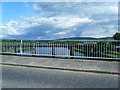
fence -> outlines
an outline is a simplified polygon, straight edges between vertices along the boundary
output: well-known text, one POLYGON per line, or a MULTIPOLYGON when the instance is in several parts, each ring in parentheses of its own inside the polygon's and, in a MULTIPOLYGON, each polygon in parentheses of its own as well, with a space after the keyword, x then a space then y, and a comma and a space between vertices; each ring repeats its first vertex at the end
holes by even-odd
POLYGON ((65 57, 72 58, 70 57, 77 58, 94 58, 111 59, 120 59, 120 41, 116 40, 98 40, 73 40, 69 41, 65 40, 2 40, 2 49, 0 53, 3 54, 10 54, 23 55, 27 55, 44 56, 48 56, 61 57, 65 57))

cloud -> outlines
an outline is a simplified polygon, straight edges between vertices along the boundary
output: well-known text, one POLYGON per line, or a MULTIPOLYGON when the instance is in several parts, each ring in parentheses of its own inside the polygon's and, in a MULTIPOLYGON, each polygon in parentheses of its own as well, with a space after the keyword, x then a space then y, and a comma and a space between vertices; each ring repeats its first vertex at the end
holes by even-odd
POLYGON ((0 26, 0 27, 2 31, 2 34, 4 34, 0 36, 11 35, 17 35, 22 33, 18 31, 17 31, 16 27, 18 26, 18 22, 14 21, 11 21, 6 24, 2 26, 0 26))
POLYGON ((34 9, 41 14, 46 15, 52 16, 52 15, 56 16, 54 15, 58 16, 65 15, 70 15, 85 16, 97 15, 106 14, 104 15, 109 14, 110 16, 110 14, 114 15, 118 13, 118 8, 117 3, 113 3, 97 2, 92 3, 94 2, 66 2, 68 3, 64 2, 60 2, 62 3, 57 2, 53 3, 55 2, 47 3, 42 2, 40 3, 35 3, 33 6, 34 9))
POLYGON ((4 35, 0 35, 0 38, 6 37, 4 35))
POLYGON ((38 15, 34 16, 21 16, 21 22, 14 21, 12 20, 6 24, 0 27, 1 28, 2 28, 3 33, 0 37, 9 38, 29 39, 35 38, 38 39, 53 39, 69 37, 74 37, 72 36, 78 37, 82 36, 89 37, 97 37, 112 36, 117 30, 117 13, 118 15, 117 9, 118 11, 117 4, 115 3, 90 3, 92 2, 88 3, 82 2, 83 3, 69 2, 65 3, 65 2, 58 3, 58 2, 51 3, 45 2, 47 3, 42 2, 40 3, 35 3, 33 4, 33 8, 36 10, 38 15))
POLYGON ((54 35, 59 35, 68 34, 65 32, 59 32, 57 33, 52 34, 54 35))
POLYGON ((81 36, 89 37, 87 36, 92 37, 96 37, 97 38, 102 37, 106 37, 113 36, 113 34, 117 31, 113 26, 111 29, 111 26, 106 26, 110 28, 107 28, 110 30, 106 30, 106 28, 104 27, 99 27, 89 30, 85 30, 87 31, 82 32, 81 36), (97 31, 96 32, 96 30, 97 30, 97 31))
POLYGON ((61 35, 65 34, 70 33, 70 28, 74 28, 77 24, 88 23, 92 21, 93 20, 88 18, 72 17, 37 17, 33 16, 31 17, 22 17, 23 21, 21 23, 19 22, 20 23, 13 21, 11 21, 6 24, 2 27, 3 29, 3 35, 14 35, 12 36, 17 35, 19 37, 30 38, 37 37, 41 37, 45 38, 49 37, 49 38, 53 36, 51 35, 55 35, 53 37, 56 35, 61 35), (9 31, 7 32, 4 31, 9 31))
POLYGON ((78 23, 83 23, 90 22, 93 20, 88 18, 73 17, 64 17, 66 16, 62 17, 36 17, 32 16, 34 17, 21 17, 26 21, 31 22, 31 24, 30 22, 31 26, 43 24, 49 23, 49 24, 53 25, 57 28, 68 28, 73 26, 77 24, 78 23))

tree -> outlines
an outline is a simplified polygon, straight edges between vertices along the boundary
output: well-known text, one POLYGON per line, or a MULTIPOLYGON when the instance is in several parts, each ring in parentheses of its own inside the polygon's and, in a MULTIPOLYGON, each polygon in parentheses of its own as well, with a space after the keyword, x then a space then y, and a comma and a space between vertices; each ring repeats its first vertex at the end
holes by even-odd
POLYGON ((120 32, 119 34, 118 32, 113 35, 114 40, 120 40, 120 32))

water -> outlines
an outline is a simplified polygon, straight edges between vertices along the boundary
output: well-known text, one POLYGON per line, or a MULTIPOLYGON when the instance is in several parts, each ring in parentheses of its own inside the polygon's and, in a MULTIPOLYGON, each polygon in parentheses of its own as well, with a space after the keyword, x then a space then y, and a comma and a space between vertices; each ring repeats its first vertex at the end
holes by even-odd
MULTIPOLYGON (((52 47, 37 47, 35 48, 36 52, 36 55, 52 55, 52 47)), ((58 56, 70 56, 70 49, 69 49, 65 47, 55 47, 55 55, 58 56)), ((78 52, 74 52, 74 55, 77 56, 85 56, 83 54, 78 52)), ((28 50, 22 52, 28 54, 32 54, 33 53, 31 49, 28 50)))

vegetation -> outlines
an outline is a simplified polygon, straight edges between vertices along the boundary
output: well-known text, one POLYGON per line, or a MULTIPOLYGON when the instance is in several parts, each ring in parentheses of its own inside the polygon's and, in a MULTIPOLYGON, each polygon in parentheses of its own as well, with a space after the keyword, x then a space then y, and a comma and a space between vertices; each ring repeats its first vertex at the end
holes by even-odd
POLYGON ((113 35, 114 40, 120 40, 120 32, 119 34, 118 32, 113 35))
POLYGON ((90 46, 88 45, 85 47, 84 45, 83 48, 78 49, 80 48, 75 48, 75 51, 82 53, 86 56, 95 57, 114 57, 112 58, 120 57, 120 52, 117 51, 115 47, 116 47, 114 43, 107 42, 103 41, 105 42, 101 41, 103 42, 98 42, 95 44, 91 44, 90 46))

